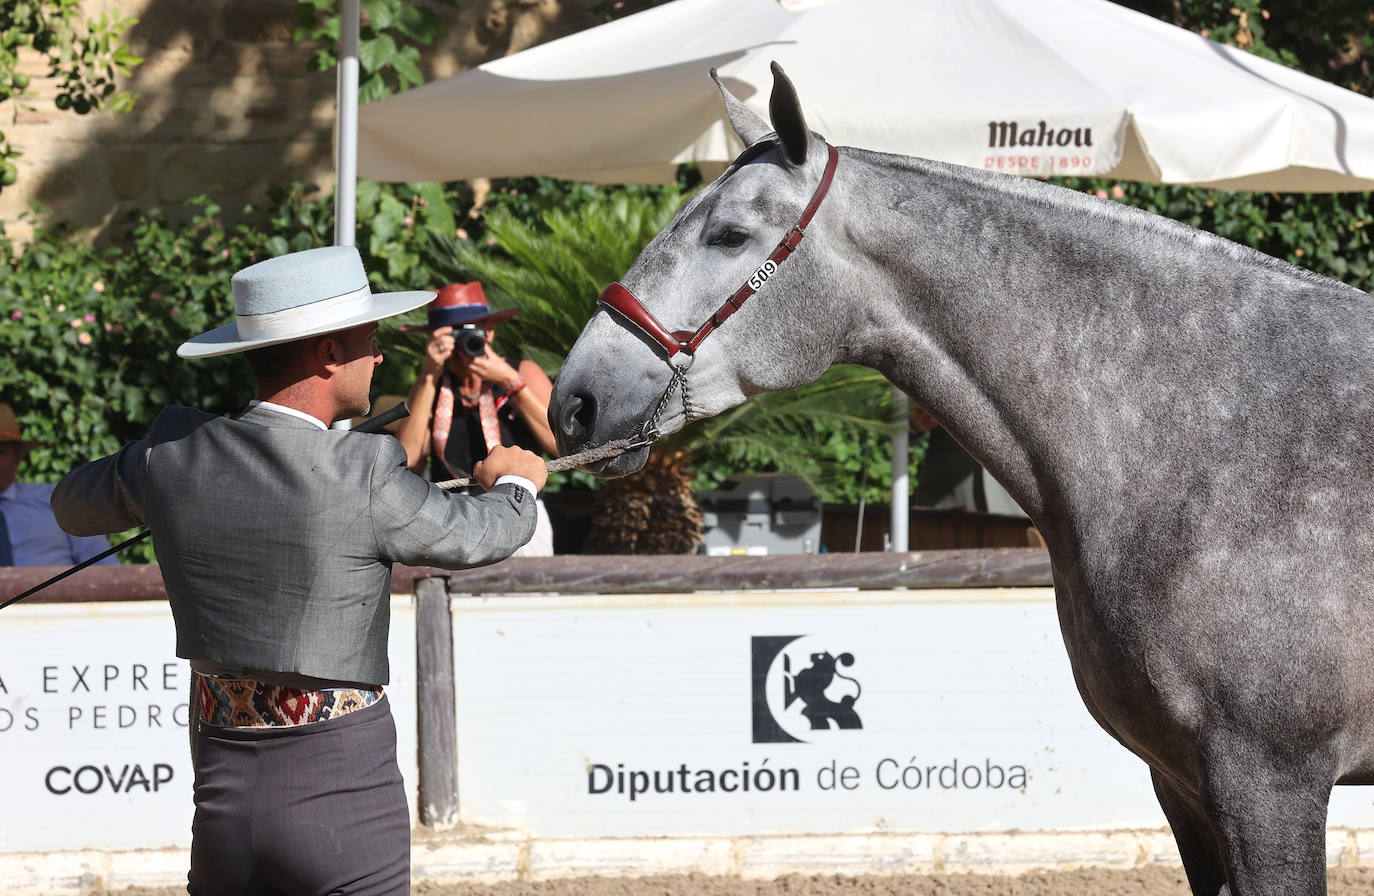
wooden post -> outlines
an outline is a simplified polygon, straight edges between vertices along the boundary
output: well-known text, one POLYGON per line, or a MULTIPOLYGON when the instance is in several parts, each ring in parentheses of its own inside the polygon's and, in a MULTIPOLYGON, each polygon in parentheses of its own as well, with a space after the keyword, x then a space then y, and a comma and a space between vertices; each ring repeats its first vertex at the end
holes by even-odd
POLYGON ((416 585, 417 691, 418 762, 419 772, 419 810, 421 824, 435 828, 451 827, 458 822, 457 751, 456 740, 456 698, 451 614, 446 580, 437 576, 419 580, 416 585))

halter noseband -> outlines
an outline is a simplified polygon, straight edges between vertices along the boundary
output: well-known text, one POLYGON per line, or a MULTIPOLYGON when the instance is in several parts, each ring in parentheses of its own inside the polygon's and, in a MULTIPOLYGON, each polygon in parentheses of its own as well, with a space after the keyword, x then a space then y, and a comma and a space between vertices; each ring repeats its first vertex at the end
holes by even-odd
MULTIPOLYGON (((736 311, 774 275, 781 264, 794 252, 804 236, 804 232, 828 191, 838 162, 836 147, 827 144, 828 156, 823 175, 814 193, 797 222, 758 269, 695 331, 668 331, 631 291, 618 282, 609 284, 598 297, 598 303, 615 311, 664 349, 669 360, 681 351, 692 357, 704 339, 736 311)), ((769 148, 773 144, 756 144, 735 163, 736 170, 769 148)))

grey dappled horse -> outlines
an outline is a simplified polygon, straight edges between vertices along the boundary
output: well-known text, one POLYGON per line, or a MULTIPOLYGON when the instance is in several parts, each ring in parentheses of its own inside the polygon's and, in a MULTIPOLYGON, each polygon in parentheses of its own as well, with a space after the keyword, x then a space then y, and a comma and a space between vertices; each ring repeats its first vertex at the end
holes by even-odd
MULTIPOLYGON (((760 264, 818 194, 830 147, 806 128, 793 88, 776 66, 770 126, 722 89, 731 123, 749 149, 725 175, 690 201, 625 274, 621 295, 609 290, 561 369, 551 413, 561 452, 573 452, 656 427, 671 433, 692 416, 715 415, 760 392, 801 386, 838 361, 875 367, 936 416, 1028 511, 1051 551, 1060 623, 1078 688, 1094 719, 1148 764, 1195 894, 1319 894, 1325 892, 1324 831, 1331 785, 1374 782, 1374 483, 1374 367, 1374 303, 1365 293, 1166 219, 1045 183, 846 147, 796 254, 770 271, 760 264), (751 277, 761 291, 703 340, 662 332, 696 327, 751 277)), ((649 451, 644 447, 594 466, 605 477, 638 471, 649 451)))

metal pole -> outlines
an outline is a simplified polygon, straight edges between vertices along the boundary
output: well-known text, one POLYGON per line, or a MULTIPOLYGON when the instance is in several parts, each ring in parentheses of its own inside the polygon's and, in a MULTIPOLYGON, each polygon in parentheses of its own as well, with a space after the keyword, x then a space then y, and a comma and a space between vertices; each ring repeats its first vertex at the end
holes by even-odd
POLYGON ((350 246, 355 244, 357 175, 357 137, 359 69, 360 0, 343 0, 340 4, 341 29, 339 62, 337 72, 336 171, 337 175, 335 245, 350 246))
POLYGON ((891 499, 890 550, 894 552, 905 552, 909 550, 909 479, 908 475, 909 453, 909 427, 907 423, 909 416, 908 399, 902 391, 894 386, 892 397, 892 411, 894 419, 902 424, 899 429, 892 437, 892 482, 891 499))

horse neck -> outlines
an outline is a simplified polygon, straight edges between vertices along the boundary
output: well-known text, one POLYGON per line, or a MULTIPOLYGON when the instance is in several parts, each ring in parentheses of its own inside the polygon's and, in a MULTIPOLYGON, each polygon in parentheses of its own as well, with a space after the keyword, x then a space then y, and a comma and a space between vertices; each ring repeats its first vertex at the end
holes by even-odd
POLYGON ((1171 339, 1186 337, 1177 323, 1188 316, 1179 305, 1219 300, 1203 287, 1225 281, 1229 266, 1250 276, 1292 277, 1257 262, 1262 256, 1169 222, 1069 191, 919 160, 856 151, 842 163, 844 200, 836 210, 848 222, 837 273, 855 303, 845 359, 877 368, 939 419, 979 462, 989 469, 1042 528, 1049 512, 1073 502, 1089 479, 1096 487, 1129 492, 1140 459, 1122 456, 1133 449, 1128 417, 1164 410, 1141 391, 1160 387, 1171 339), (1117 466, 1102 470, 1104 457, 1117 466))

